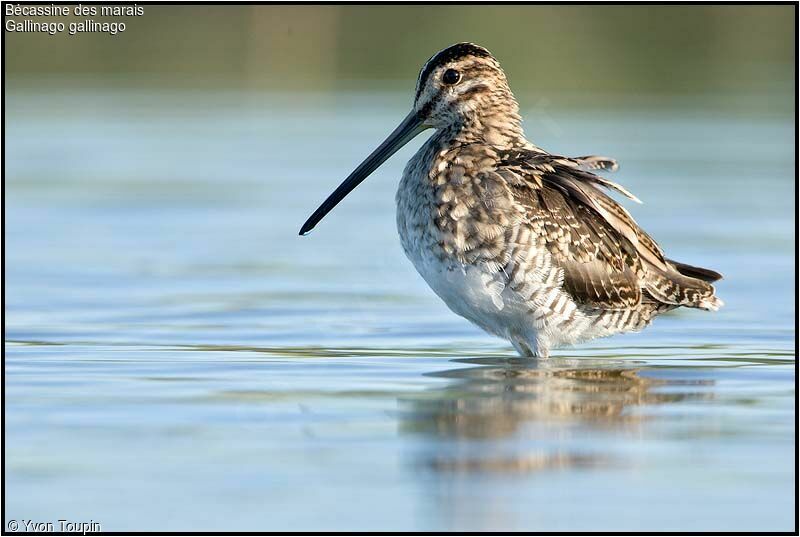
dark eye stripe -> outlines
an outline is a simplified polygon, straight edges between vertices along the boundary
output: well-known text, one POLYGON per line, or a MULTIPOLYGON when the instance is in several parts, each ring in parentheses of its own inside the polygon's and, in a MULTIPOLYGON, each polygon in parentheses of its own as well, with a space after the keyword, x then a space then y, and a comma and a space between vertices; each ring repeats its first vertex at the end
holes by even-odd
POLYGON ((490 91, 490 87, 486 85, 482 84, 478 84, 469 88, 461 93, 458 97, 458 101, 464 101, 478 94, 483 93, 487 93, 490 91))
POLYGON ((475 78, 481 75, 486 75, 491 74, 494 70, 490 67, 484 64, 474 64, 460 68, 463 77, 475 78))

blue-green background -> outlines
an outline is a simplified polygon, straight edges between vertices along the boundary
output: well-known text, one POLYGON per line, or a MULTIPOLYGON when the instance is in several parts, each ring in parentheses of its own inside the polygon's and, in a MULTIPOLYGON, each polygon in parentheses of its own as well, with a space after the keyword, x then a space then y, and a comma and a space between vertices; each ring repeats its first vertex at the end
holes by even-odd
POLYGON ((95 520, 107 531, 144 530, 540 531, 593 530, 735 531, 793 530, 795 505, 794 6, 290 6, 147 6, 119 36, 5 34, 5 521, 95 520), (404 165, 423 137, 397 154, 306 238, 297 237, 298 226, 328 193, 408 112, 418 68, 436 50, 463 39, 489 47, 505 67, 521 105, 529 138, 555 153, 611 155, 622 163, 617 179, 646 203, 628 208, 673 258, 722 271, 718 293, 727 304, 720 312, 680 311, 660 318, 647 331, 560 350, 549 362, 520 362, 508 344, 484 334, 445 308, 402 256, 394 230, 393 193, 404 165))

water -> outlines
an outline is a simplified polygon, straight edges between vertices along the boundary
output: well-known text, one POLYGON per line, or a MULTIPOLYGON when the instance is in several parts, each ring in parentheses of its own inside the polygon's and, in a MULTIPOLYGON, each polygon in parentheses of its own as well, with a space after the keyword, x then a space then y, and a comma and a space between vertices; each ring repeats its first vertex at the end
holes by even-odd
POLYGON ((616 178, 646 202, 632 212, 675 259, 716 269, 727 276, 717 287, 727 306, 717 314, 684 310, 660 318, 647 331, 560 350, 549 362, 522 362, 505 342, 486 335, 443 307, 402 255, 394 230, 393 195, 402 167, 422 140, 402 150, 305 239, 295 235, 308 214, 405 114, 407 95, 160 94, 101 92, 9 93, 6 111, 5 520, 95 520, 107 531, 145 530, 540 531, 573 530, 793 530, 795 497, 794 204, 793 117, 730 117, 695 107, 593 111, 526 109, 528 135, 546 148, 567 154, 608 154, 622 161, 616 178))

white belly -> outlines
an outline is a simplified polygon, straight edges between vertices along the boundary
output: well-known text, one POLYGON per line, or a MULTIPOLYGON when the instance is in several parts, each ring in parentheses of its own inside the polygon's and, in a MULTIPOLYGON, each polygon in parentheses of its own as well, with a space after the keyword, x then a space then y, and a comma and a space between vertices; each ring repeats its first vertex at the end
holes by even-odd
POLYGON ((505 285, 505 278, 503 272, 491 272, 479 266, 464 265, 442 261, 429 251, 408 249, 401 232, 401 240, 408 256, 419 273, 430 287, 445 303, 452 311, 491 333, 509 340, 521 339, 536 341, 536 328, 532 325, 530 311, 516 293, 505 285))
POLYGON ((417 255, 409 256, 416 269, 436 294, 455 312, 488 329, 494 317, 502 313, 505 308, 503 297, 504 285, 493 276, 474 266, 448 265, 431 256, 427 256, 421 251, 417 255))
POLYGON ((564 317, 541 305, 539 301, 555 303, 568 298, 560 288, 540 283, 536 297, 523 297, 509 285, 503 272, 491 272, 478 266, 449 265, 424 251, 407 251, 407 255, 425 281, 453 312, 467 319, 488 332, 510 341, 520 354, 546 356, 549 348, 609 334, 601 329, 589 329, 592 319, 579 312, 574 314, 572 323, 567 328, 557 322, 564 317))

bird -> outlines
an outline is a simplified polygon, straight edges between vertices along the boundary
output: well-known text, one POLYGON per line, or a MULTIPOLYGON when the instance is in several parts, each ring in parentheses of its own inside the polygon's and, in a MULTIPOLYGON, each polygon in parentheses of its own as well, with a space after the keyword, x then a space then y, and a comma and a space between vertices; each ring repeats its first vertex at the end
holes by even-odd
POLYGON ((508 340, 521 357, 546 359, 552 350, 615 334, 638 331, 649 325, 657 315, 682 307, 716 311, 723 305, 712 284, 723 277, 718 272, 672 260, 611 194, 642 203, 622 186, 600 175, 618 170, 615 159, 595 155, 568 157, 545 151, 525 138, 518 104, 499 61, 483 46, 463 41, 437 52, 422 66, 417 79, 412 110, 397 128, 349 175, 306 221, 299 233, 306 236, 330 210, 399 149, 425 129, 435 131, 407 163, 396 193, 396 223, 403 251, 429 286, 451 310, 489 333, 508 340))

